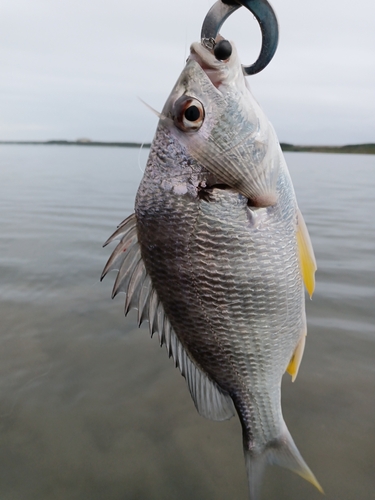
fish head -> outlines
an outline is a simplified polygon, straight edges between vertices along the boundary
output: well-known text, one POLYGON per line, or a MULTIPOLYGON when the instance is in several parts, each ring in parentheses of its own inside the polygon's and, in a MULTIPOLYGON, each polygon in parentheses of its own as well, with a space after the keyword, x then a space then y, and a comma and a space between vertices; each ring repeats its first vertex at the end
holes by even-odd
POLYGON ((249 90, 234 44, 232 54, 227 61, 218 61, 212 52, 200 43, 193 43, 189 58, 162 111, 160 118, 160 126, 167 128, 169 132, 183 147, 187 154, 213 175, 217 183, 224 184, 237 191, 248 199, 250 205, 257 207, 265 207, 273 205, 277 202, 276 188, 280 163, 280 147, 272 126, 267 119, 249 90))

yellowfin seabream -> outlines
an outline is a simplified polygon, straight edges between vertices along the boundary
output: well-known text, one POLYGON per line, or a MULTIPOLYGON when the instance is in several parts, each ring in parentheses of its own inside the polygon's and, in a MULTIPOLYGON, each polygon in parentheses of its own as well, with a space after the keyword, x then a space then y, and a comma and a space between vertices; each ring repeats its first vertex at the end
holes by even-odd
POLYGON ((275 131, 250 92, 245 75, 260 71, 270 61, 277 45, 277 21, 266 0, 241 0, 259 20, 263 35, 263 44, 259 60, 250 67, 242 67, 234 45, 217 35, 223 22, 240 4, 229 0, 224 4, 219 0, 208 14, 202 28, 202 42, 192 44, 189 58, 162 111, 145 170, 136 198, 135 213, 126 219, 108 241, 120 239, 103 272, 103 276, 112 269, 119 270, 112 295, 126 292, 125 313, 134 307, 138 310, 139 323, 148 320, 152 335, 155 331, 185 378, 196 408, 202 416, 215 420, 229 419, 237 413, 242 426, 244 451, 251 500, 259 500, 262 477, 266 464, 277 464, 294 471, 321 490, 320 485, 298 451, 283 419, 281 405, 281 379, 286 370, 295 380, 303 354, 306 334, 304 283, 311 297, 314 289, 315 260, 308 232, 297 204, 291 180, 275 131))

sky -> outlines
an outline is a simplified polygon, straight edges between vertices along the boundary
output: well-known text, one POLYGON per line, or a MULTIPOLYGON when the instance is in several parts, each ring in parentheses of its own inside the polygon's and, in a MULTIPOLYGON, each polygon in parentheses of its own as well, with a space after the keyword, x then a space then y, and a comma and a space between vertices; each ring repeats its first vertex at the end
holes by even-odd
MULTIPOLYGON (((0 10, 0 140, 37 140, 89 138, 93 140, 151 142, 157 125, 157 118, 138 98, 160 111, 183 67, 192 41, 198 41, 203 20, 214 0, 2 0, 0 10)), ((270 0, 279 20, 280 32, 279 48, 269 66, 259 74, 248 78, 253 93, 274 126, 280 141, 298 144, 329 144, 336 145, 375 142, 375 0, 270 0)), ((244 64, 253 64, 259 52, 261 39, 258 23, 246 9, 241 8, 226 21, 220 33, 236 44, 244 64)))

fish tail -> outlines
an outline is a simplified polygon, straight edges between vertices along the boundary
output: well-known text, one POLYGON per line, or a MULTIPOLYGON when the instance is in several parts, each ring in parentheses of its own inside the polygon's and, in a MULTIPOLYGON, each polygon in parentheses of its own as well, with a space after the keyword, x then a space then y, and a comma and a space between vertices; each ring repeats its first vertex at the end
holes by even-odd
POLYGON ((260 500, 260 493, 262 481, 265 470, 267 464, 276 465, 286 468, 296 473, 316 487, 320 492, 324 494, 323 490, 315 476, 305 462, 297 448, 287 428, 285 426, 285 432, 283 436, 268 442, 262 452, 255 453, 248 450, 245 444, 244 451, 246 467, 249 485, 249 490, 250 500, 260 500))
POLYGON ((302 457, 289 432, 285 426, 284 436, 270 443, 269 447, 267 449, 267 453, 268 463, 281 466, 290 470, 296 473, 316 487, 320 492, 324 494, 324 491, 314 475, 302 457))

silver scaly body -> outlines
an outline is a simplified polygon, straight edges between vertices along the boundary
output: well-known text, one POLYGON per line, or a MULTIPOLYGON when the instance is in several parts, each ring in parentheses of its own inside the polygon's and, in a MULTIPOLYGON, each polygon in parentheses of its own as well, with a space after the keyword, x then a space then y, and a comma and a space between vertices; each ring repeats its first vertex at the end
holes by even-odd
POLYGON ((194 43, 191 57, 164 107, 136 199, 135 214, 122 224, 112 238, 120 237, 121 241, 108 262, 103 274, 112 269, 120 269, 113 293, 127 292, 126 312, 133 306, 139 309, 139 322, 148 318, 152 334, 156 330, 185 377, 197 409, 204 416, 217 420, 229 419, 236 411, 242 424, 244 452, 249 480, 250 499, 259 499, 262 474, 266 463, 275 463, 292 469, 319 487, 318 483, 300 455, 284 423, 281 408, 281 379, 299 345, 303 348, 306 329, 303 283, 297 239, 298 209, 290 177, 274 131, 247 88, 235 52, 227 66, 215 60, 208 50, 194 43), (181 96, 199 100, 204 109, 204 119, 198 130, 186 130, 178 121, 178 103, 181 96))

